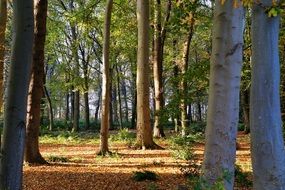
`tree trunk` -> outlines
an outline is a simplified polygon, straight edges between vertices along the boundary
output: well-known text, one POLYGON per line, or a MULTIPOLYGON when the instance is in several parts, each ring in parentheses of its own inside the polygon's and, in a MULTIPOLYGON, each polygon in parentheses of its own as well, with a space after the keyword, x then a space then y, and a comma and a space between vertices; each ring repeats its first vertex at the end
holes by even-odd
POLYGON ((116 67, 117 77, 117 90, 118 104, 119 112, 119 116, 118 120, 119 118, 119 125, 121 130, 123 126, 122 125, 122 108, 121 97, 121 93, 120 82, 121 84, 120 80, 120 76, 118 75, 120 75, 117 64, 115 67, 116 67))
POLYGON ((150 118, 149 95, 149 26, 149 0, 137 0, 137 9, 138 31, 138 41, 137 64, 137 77, 136 81, 137 91, 137 147, 144 149, 149 149, 156 148, 157 145, 154 142, 152 136, 152 130, 150 122, 150 118))
POLYGON ((182 136, 186 136, 187 134, 187 128, 188 124, 187 119, 187 105, 186 101, 187 91, 187 82, 185 78, 186 76, 185 77, 188 68, 188 64, 189 56, 190 46, 194 32, 194 29, 195 21, 192 15, 192 19, 191 21, 188 35, 186 40, 184 44, 183 51, 183 59, 180 65, 179 65, 182 76, 182 78, 180 84, 181 97, 180 101, 181 121, 181 134, 182 136))
POLYGON ((54 127, 54 115, 52 103, 49 93, 46 87, 47 86, 44 86, 44 90, 43 88, 45 95, 46 99, 47 98, 48 103, 48 107, 49 113, 48 111, 49 115, 49 130, 52 131, 54 127))
POLYGON ((133 83, 135 83, 131 86, 133 86, 132 91, 133 89, 132 96, 132 113, 131 124, 131 128, 134 129, 136 128, 136 120, 137 112, 136 114, 137 106, 137 92, 135 84, 136 78, 136 74, 132 74, 132 77, 134 81, 133 83))
POLYGON ((241 103, 243 115, 244 129, 244 131, 247 135, 250 131, 250 122, 249 113, 250 109, 249 108, 250 104, 250 100, 249 95, 250 97, 249 90, 250 89, 246 89, 242 91, 241 98, 241 103))
POLYGON ((268 7, 272 6, 272 0, 261 0, 259 4, 254 4, 252 11, 252 77, 250 101, 251 150, 253 173, 253 189, 258 190, 285 190, 285 157, 280 108, 280 97, 279 93, 280 71, 278 46, 279 28, 279 22, 280 16, 273 17, 269 17, 260 4, 268 7))
POLYGON ((5 50, 5 35, 7 20, 7 0, 0 0, 0 111, 2 114, 2 110, 4 98, 4 68, 5 50))
MULTIPOLYGON (((80 111, 80 93, 78 88, 78 84, 77 83, 75 87, 74 98, 74 108, 73 121, 72 132, 77 132, 79 129, 80 111)), ((80 76, 80 71, 79 73, 80 66, 79 61, 78 48, 77 39, 76 28, 73 24, 73 26, 71 26, 72 43, 72 51, 73 57, 75 61, 75 76, 73 76, 74 78, 80 76)), ((71 0, 69 6, 70 4, 70 9, 73 10, 74 8, 73 0, 71 0)))
POLYGON ((98 99, 96 103, 95 116, 95 123, 98 123, 99 121, 99 114, 100 106, 102 90, 101 85, 99 87, 98 95, 98 99))
POLYGON ((35 24, 34 45, 32 71, 30 80, 28 100, 27 115, 26 132, 25 161, 29 163, 43 164, 47 163, 41 155, 39 149, 39 132, 40 128, 41 112, 41 100, 43 96, 43 89, 45 73, 44 70, 45 65, 44 62, 44 50, 46 31, 47 6, 47 0, 37 0, 35 3, 35 24))
POLYGON ((33 6, 33 0, 28 0, 24 1, 20 0, 13 0, 13 28, 14 34, 11 59, 7 89, 7 101, 5 105, 4 122, 4 133, 1 146, 0 178, 0 189, 6 189, 17 190, 22 188, 22 171, 25 140, 25 132, 26 120, 28 87, 29 83, 29 77, 31 69, 33 46, 34 23, 33 6))
POLYGON ((83 65, 84 81, 84 105, 85 121, 85 128, 87 131, 90 127, 90 117, 89 100, 89 91, 88 74, 88 62, 86 61, 85 60, 83 65))
POLYGON ((74 88, 72 85, 71 90, 71 96, 70 94, 71 98, 71 122, 69 126, 69 130, 72 130, 73 123, 74 121, 73 122, 74 114, 74 109, 75 111, 74 106, 74 95, 75 97, 74 88))
POLYGON ((89 94, 90 93, 86 92, 84 94, 84 105, 85 121, 85 128, 87 131, 90 127, 90 119, 89 104, 89 94))
POLYGON ((163 81, 162 77, 163 67, 163 55, 162 38, 161 34, 162 30, 161 23, 161 1, 159 0, 155 0, 154 5, 155 3, 155 7, 154 14, 155 12, 154 37, 154 53, 153 64, 154 86, 154 100, 155 104, 154 109, 155 107, 154 116, 154 121, 153 136, 156 137, 164 137, 165 135, 163 130, 163 126, 162 121, 161 112, 164 106, 163 89, 163 81))
POLYGON ((66 93, 66 99, 65 97, 66 103, 65 116, 66 124, 69 125, 70 115, 70 109, 69 104, 70 104, 69 100, 70 98, 70 94, 68 90, 66 93))
POLYGON ((243 7, 234 8, 232 0, 227 1, 221 6, 221 1, 217 0, 214 12, 212 50, 210 74, 210 86, 209 93, 206 134, 206 141, 203 168, 204 178, 211 184, 217 182, 218 178, 223 177, 224 173, 225 172, 229 173, 230 180, 223 179, 224 183, 223 184, 225 190, 232 190, 234 185, 234 168, 236 152, 236 139, 239 110, 239 99, 240 79, 242 60, 243 30, 243 7))
POLYGON ((109 62, 110 46, 110 36, 111 16, 112 10, 113 0, 107 0, 105 16, 104 31, 103 55, 103 67, 102 88, 102 105, 101 120, 100 141, 100 148, 99 153, 103 155, 104 155, 109 152, 108 141, 108 136, 110 124, 109 116, 110 96, 111 93, 110 88, 110 72, 109 74, 110 68, 109 62))
POLYGON ((128 99, 127 94, 126 83, 124 79, 122 82, 123 83, 122 86, 121 90, 124 98, 124 104, 125 110, 124 114, 125 120, 128 124, 129 121, 129 117, 128 119, 129 114, 128 103, 128 99))

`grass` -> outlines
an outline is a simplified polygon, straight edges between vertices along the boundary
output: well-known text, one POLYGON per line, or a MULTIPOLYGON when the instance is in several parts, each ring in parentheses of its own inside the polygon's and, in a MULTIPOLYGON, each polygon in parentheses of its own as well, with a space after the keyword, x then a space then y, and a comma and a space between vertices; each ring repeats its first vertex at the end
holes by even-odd
POLYGON ((80 132, 76 133, 59 131, 50 131, 52 132, 47 132, 41 135, 39 139, 41 144, 58 144, 75 145, 84 143, 85 144, 95 144, 99 143, 99 135, 95 133, 80 132))

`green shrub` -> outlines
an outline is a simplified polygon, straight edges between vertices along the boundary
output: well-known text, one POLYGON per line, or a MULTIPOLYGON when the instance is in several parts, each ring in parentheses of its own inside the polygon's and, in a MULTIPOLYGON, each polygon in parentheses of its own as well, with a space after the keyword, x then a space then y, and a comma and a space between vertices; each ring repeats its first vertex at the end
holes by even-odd
POLYGON ((60 156, 55 156, 53 155, 48 157, 48 161, 53 162, 68 162, 69 161, 68 158, 60 156))
POLYGON ((129 129, 125 128, 124 129, 120 129, 117 134, 111 136, 111 140, 114 141, 119 141, 130 142, 134 141, 135 137, 136 139, 136 134, 130 131, 129 129))
POLYGON ((193 122, 192 124, 191 122, 189 129, 191 134, 198 134, 196 133, 204 134, 205 132, 206 127, 206 123, 204 122, 193 122))
POLYGON ((232 173, 227 170, 223 170, 223 172, 222 174, 216 181, 213 185, 211 185, 202 177, 196 179, 198 180, 194 184, 193 190, 225 190, 224 185, 224 181, 230 181, 233 175, 232 173))
POLYGON ((158 176, 153 172, 145 170, 145 171, 142 172, 138 171, 133 173, 133 178, 136 182, 137 181, 152 180, 153 181, 157 180, 158 176))
POLYGON ((252 181, 249 180, 249 174, 242 171, 243 170, 239 167, 241 166, 235 165, 235 181, 237 186, 240 187, 251 187, 252 185, 252 181))
POLYGON ((158 188, 156 184, 155 183, 151 183, 147 185, 147 190, 157 190, 158 188))
POLYGON ((182 159, 187 161, 187 165, 181 165, 180 168, 181 173, 185 176, 189 178, 197 178, 200 174, 201 167, 198 163, 198 159, 197 157, 194 153, 194 143, 198 141, 201 138, 196 135, 189 135, 184 137, 178 136, 174 137, 170 140, 171 144, 172 154, 175 158, 182 159))

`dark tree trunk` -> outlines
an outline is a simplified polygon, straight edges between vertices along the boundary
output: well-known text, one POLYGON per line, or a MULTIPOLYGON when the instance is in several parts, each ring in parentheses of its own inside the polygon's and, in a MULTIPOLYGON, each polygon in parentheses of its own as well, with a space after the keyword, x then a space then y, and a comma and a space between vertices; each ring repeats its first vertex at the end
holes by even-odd
POLYGON ((46 32, 47 5, 47 0, 37 0, 35 6, 35 23, 34 46, 33 56, 32 73, 30 81, 28 100, 27 115, 26 132, 25 161, 29 163, 43 164, 47 163, 41 155, 39 149, 39 135, 41 116, 40 118, 41 110, 41 100, 43 96, 43 89, 45 73, 44 70, 44 48, 46 32))
POLYGON ((250 118, 249 113, 250 109, 249 111, 250 103, 250 96, 249 89, 245 89, 244 91, 243 89, 241 96, 241 100, 243 116, 244 127, 244 131, 247 135, 250 131, 250 118))
POLYGON ((121 97, 121 93, 120 89, 121 91, 120 84, 120 76, 118 75, 120 75, 117 64, 115 67, 116 67, 117 77, 117 91, 118 101, 119 115, 119 119, 118 117, 119 121, 119 125, 121 129, 122 127, 122 110, 121 97))
POLYGON ((54 116, 52 102, 50 98, 49 92, 48 91, 46 87, 44 85, 44 89, 45 97, 46 97, 48 102, 46 103, 48 103, 49 123, 49 130, 52 131, 54 127, 54 116))
POLYGON ((125 110, 124 114, 125 120, 128 124, 129 121, 129 117, 128 119, 129 113, 128 104, 128 100, 126 86, 125 80, 122 81, 122 85, 121 89, 124 99, 124 106, 125 110))
POLYGON ((66 96, 66 104, 65 115, 65 119, 67 123, 69 123, 70 117, 70 106, 69 108, 70 101, 69 103, 70 96, 69 91, 67 91, 66 96))
POLYGON ((87 131, 90 127, 90 120, 89 105, 89 96, 88 92, 85 92, 84 95, 84 99, 85 105, 84 109, 85 115, 85 128, 87 131))

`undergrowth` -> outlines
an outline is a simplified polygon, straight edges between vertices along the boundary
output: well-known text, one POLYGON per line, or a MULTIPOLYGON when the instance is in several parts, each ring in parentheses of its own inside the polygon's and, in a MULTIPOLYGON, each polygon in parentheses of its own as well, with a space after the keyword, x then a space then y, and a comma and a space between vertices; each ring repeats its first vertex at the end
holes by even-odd
POLYGON ((133 173, 133 180, 138 181, 142 181, 149 180, 154 181, 158 179, 158 178, 157 174, 151 171, 144 170, 146 171, 137 171, 133 173))

